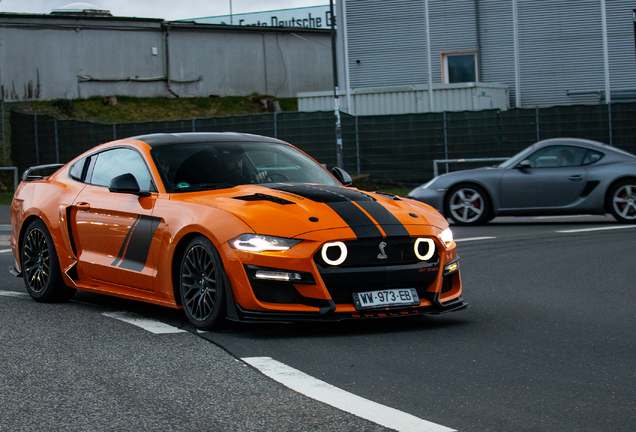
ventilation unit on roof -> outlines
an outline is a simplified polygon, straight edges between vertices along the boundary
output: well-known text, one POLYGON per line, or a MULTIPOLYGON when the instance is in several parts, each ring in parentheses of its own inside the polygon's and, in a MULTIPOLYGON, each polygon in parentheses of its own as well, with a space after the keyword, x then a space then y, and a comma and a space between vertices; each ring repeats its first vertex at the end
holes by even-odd
POLYGON ((57 15, 79 15, 102 16, 112 16, 109 10, 100 9, 100 8, 92 4, 83 2, 77 2, 62 7, 58 9, 53 9, 50 14, 57 15))

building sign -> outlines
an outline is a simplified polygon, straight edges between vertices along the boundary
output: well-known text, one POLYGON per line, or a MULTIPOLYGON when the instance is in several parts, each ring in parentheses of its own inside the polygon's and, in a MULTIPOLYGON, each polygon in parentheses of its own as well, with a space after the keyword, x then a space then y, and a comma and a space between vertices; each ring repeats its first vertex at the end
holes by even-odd
POLYGON ((178 21, 193 21, 198 23, 213 24, 219 24, 243 26, 259 26, 282 27, 329 29, 331 25, 330 12, 329 5, 301 8, 269 11, 249 13, 208 17, 196 18, 178 21))

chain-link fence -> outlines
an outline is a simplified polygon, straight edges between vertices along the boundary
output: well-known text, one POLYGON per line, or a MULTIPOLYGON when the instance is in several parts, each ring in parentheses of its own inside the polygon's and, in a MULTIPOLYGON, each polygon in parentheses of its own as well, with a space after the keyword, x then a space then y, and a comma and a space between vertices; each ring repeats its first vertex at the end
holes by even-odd
MULTIPOLYGON (((412 185, 426 181, 433 176, 433 161, 437 159, 476 159, 509 157, 538 140, 559 137, 574 137, 597 140, 636 153, 636 103, 615 104, 609 105, 567 106, 500 111, 496 110, 357 117, 342 115, 342 125, 344 168, 351 173, 369 174, 375 181, 383 184, 412 185)), ((252 133, 280 138, 300 148, 330 168, 336 164, 335 118, 332 112, 297 112, 123 124, 100 124, 83 121, 59 120, 40 115, 29 115, 11 111, 10 120, 11 159, 20 172, 32 165, 66 162, 95 145, 115 139, 151 133, 205 132, 228 131, 252 133)), ((469 168, 471 164, 462 164, 461 169, 469 168)))

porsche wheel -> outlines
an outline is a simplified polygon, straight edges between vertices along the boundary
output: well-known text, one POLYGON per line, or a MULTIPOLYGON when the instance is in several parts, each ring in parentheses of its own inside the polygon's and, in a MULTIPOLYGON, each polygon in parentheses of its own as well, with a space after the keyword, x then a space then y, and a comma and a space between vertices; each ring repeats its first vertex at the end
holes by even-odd
POLYGON ((636 181, 632 180, 625 180, 615 185, 610 192, 609 196, 610 202, 610 210, 613 216, 621 223, 636 223, 636 181))
POLYGON ((486 223, 489 220, 491 212, 490 203, 487 193, 480 187, 476 185, 459 185, 450 190, 448 197, 445 203, 445 215, 451 218, 457 225, 478 225, 486 223))
POLYGON ((76 290, 65 285, 62 278, 58 259, 52 238, 44 222, 38 219, 32 222, 27 229, 22 245, 20 254, 23 277, 27 291, 36 301, 47 302, 66 301, 73 296, 76 290))
POLYGON ((213 244, 206 238, 201 236, 193 239, 187 246, 182 259, 180 270, 180 291, 185 313, 189 321, 197 328, 203 330, 208 330, 222 326, 225 322, 225 284, 226 278, 221 259, 213 244))

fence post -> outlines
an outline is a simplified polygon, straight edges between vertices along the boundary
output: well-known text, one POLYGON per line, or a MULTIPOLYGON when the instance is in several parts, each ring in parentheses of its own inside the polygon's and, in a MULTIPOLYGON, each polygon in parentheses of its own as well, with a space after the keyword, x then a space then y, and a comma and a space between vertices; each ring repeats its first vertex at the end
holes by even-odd
POLYGON ((359 144, 359 127, 358 116, 354 116, 355 124, 355 128, 356 146, 357 166, 357 173, 361 173, 360 151, 359 144))
POLYGON ((37 113, 35 113, 34 116, 34 129, 35 143, 36 161, 36 165, 39 165, 39 149, 38 134, 37 113))
POLYGON ((277 127, 277 112, 274 112, 274 138, 278 138, 277 127))
POLYGON ((56 118, 54 121, 54 135, 55 141, 56 159, 56 163, 59 163, 59 150, 58 131, 58 123, 56 118))
MULTIPOLYGON (((449 159, 448 152, 448 146, 447 125, 447 114, 445 110, 443 113, 443 123, 444 141, 445 159, 449 159)), ((447 162, 446 164, 446 172, 450 171, 449 170, 449 166, 447 162)), ((435 177, 437 176, 435 173, 435 177)))
POLYGON ((192 132, 196 132, 196 128, 195 121, 196 123, 196 118, 192 118, 192 132))
POLYGON ((536 140, 539 141, 540 141, 540 133, 539 114, 539 108, 537 105, 535 108, 535 115, 536 135, 536 140))
POLYGON ((114 123, 112 124, 113 134, 113 140, 116 140, 117 139, 116 128, 116 123, 114 123))
POLYGON ((612 119, 611 102, 610 102, 607 104, 608 108, 608 112, 609 130, 609 145, 612 146, 613 146, 613 138, 612 123, 612 119))
POLYGON ((4 92, 3 85, 0 89, 2 92, 1 112, 2 122, 2 131, 3 153, 3 165, 6 166, 6 143, 5 122, 4 97, 4 92))

